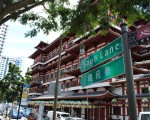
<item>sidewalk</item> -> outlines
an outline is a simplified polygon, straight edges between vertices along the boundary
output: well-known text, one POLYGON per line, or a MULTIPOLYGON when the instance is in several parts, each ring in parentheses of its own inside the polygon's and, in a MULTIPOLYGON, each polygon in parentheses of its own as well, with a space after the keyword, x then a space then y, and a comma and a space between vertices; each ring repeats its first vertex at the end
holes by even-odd
MULTIPOLYGON (((0 120, 9 120, 8 116, 6 119, 5 117, 0 115, 0 120)), ((18 119, 18 120, 27 120, 27 118, 23 117, 20 119, 18 119)), ((17 120, 17 119, 10 119, 11 120, 17 120)))
POLYGON ((5 120, 5 119, 1 114, 0 116, 0 120, 5 120))

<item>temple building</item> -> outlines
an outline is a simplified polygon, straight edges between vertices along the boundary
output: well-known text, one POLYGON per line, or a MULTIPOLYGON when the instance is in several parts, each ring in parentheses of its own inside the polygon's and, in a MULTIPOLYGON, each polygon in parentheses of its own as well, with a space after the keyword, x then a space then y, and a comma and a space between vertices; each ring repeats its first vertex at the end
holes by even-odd
MULTIPOLYGON (((95 29, 96 34, 92 35, 88 35, 82 38, 77 38, 72 34, 70 34, 66 37, 61 38, 61 36, 54 40, 52 43, 48 44, 42 41, 35 47, 36 51, 28 57, 35 60, 32 66, 31 65, 33 79, 32 79, 29 96, 30 100, 29 105, 35 108, 38 108, 39 103, 43 102, 46 110, 53 110, 54 101, 55 87, 57 71, 57 66, 59 54, 60 41, 62 38, 61 60, 60 75, 59 82, 58 99, 57 108, 62 111, 69 112, 70 114, 74 112, 78 116, 83 118, 87 120, 104 120, 113 119, 128 120, 129 117, 128 108, 126 77, 125 73, 119 74, 107 79, 101 80, 100 74, 96 75, 97 82, 92 83, 88 84, 92 78, 90 75, 83 79, 88 79, 88 81, 84 83, 82 77, 89 72, 93 71, 102 66, 111 62, 110 67, 114 61, 123 56, 123 53, 121 52, 114 56, 106 60, 87 70, 81 70, 81 61, 91 56, 101 50, 105 48, 105 46, 110 44, 122 36, 119 27, 110 26, 107 35, 100 35, 100 27, 95 29), (85 53, 80 54, 80 47, 81 43, 85 45, 85 53)), ((150 111, 150 47, 149 42, 144 43, 144 44, 136 46, 131 49, 133 69, 134 88, 135 88, 137 112, 145 111, 150 111)), ((134 23, 128 30, 134 30, 140 26, 144 25, 144 22, 139 21, 134 23)), ((106 69, 105 74, 108 75, 112 72, 119 71, 123 68, 123 64, 119 66, 116 66, 114 70, 111 72, 110 68, 106 69)), ((109 54, 114 51, 105 51, 105 54, 101 53, 101 58, 109 54)), ((118 50, 119 48, 118 44, 114 45, 114 49, 118 50)), ((86 67, 91 65, 92 60, 88 62, 86 67)), ((99 58, 95 58, 95 60, 99 58)))

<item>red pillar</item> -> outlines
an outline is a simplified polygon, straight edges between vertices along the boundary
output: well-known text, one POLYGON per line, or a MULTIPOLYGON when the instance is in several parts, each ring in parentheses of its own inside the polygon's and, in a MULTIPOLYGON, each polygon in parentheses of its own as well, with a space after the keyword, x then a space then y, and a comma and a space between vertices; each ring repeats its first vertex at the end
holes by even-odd
POLYGON ((123 116, 123 120, 125 120, 125 102, 122 103, 123 116))
MULTIPOLYGON (((140 101, 142 100, 139 100, 137 101, 138 109, 137 113, 141 112, 141 102, 140 101)), ((140 94, 140 83, 138 82, 136 82, 137 94, 140 94)))
POLYGON ((107 101, 106 106, 106 119, 108 120, 109 118, 108 119, 109 115, 109 106, 107 105, 109 105, 107 101))

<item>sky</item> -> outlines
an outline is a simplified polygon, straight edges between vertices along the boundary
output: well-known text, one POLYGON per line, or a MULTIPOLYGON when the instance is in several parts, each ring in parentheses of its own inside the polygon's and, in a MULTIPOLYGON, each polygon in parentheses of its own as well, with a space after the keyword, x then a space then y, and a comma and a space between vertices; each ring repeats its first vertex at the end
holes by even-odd
POLYGON ((2 55, 12 57, 23 57, 25 61, 24 62, 24 69, 23 71, 25 72, 27 68, 31 66, 33 64, 33 60, 29 58, 28 57, 37 50, 34 47, 41 41, 43 41, 47 43, 50 43, 58 37, 59 37, 60 33, 61 32, 52 32, 47 36, 42 33, 40 33, 35 37, 32 38, 28 37, 26 39, 25 34, 28 30, 30 30, 29 26, 26 26, 22 25, 18 22, 7 22, 6 24, 8 25, 8 29, 6 38, 6 42, 4 46, 4 50, 2 54, 2 55))
MULTIPOLYGON (((23 71, 26 72, 27 68, 31 66, 32 65, 34 61, 28 57, 37 50, 33 48, 41 41, 43 41, 47 43, 52 43, 50 42, 54 41, 58 36, 59 38, 60 32, 52 32, 47 36, 42 33, 40 33, 35 37, 31 38, 29 37, 25 38, 25 33, 30 30, 30 27, 28 26, 22 25, 18 22, 12 22, 8 21, 6 24, 8 25, 8 29, 6 39, 6 41, 2 55, 12 57, 23 57, 25 58, 24 69, 23 71)), ((71 4, 71 6, 73 6, 77 4, 78 0, 69 0, 71 4)), ((38 6, 38 8, 34 8, 34 9, 37 13, 41 13, 41 8, 40 10, 38 6)), ((43 12, 42 13, 43 15, 43 12)))

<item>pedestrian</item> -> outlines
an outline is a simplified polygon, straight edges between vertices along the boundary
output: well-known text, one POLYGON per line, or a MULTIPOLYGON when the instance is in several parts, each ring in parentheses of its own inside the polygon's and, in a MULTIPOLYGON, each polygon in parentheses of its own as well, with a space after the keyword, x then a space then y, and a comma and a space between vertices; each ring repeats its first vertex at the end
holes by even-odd
POLYGON ((50 119, 44 112, 43 116, 43 120, 50 120, 50 119))
POLYGON ((28 120, 36 120, 36 118, 34 114, 32 113, 30 113, 27 119, 28 120))

